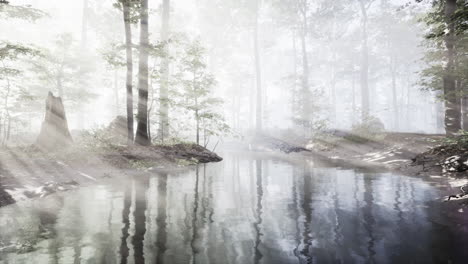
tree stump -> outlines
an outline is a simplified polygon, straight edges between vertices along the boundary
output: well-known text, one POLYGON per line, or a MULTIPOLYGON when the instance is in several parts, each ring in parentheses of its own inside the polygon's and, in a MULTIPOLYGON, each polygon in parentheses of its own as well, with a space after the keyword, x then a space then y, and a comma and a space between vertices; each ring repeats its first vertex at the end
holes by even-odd
POLYGON ((44 121, 43 121, 40 133, 36 141, 35 145, 39 148, 43 150, 54 150, 70 146, 73 142, 71 135, 69 131, 67 120, 64 107, 62 101, 61 97, 55 97, 50 91, 46 101, 46 112, 44 121))

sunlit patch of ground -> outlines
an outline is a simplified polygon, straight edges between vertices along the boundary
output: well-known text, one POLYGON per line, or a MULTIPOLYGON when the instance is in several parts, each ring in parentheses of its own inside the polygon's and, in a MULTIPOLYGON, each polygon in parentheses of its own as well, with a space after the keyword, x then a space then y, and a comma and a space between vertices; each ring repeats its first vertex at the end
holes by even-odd
POLYGON ((7 205, 19 200, 38 197, 43 197, 56 192, 70 190, 82 185, 90 184, 111 177, 126 177, 130 174, 157 169, 167 169, 182 168, 189 165, 222 160, 216 154, 202 147, 191 144, 172 145, 143 147, 116 147, 91 151, 80 148, 75 148, 54 152, 47 152, 34 148, 6 148, 0 151, 0 206, 7 205))

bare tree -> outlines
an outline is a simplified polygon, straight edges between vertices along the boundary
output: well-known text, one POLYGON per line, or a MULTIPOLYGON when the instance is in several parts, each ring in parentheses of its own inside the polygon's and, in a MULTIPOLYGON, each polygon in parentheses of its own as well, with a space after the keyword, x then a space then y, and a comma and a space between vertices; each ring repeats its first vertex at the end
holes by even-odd
POLYGON ((138 98, 137 129, 135 140, 135 143, 139 145, 146 146, 150 145, 151 141, 148 135, 148 74, 149 42, 148 23, 149 25, 148 6, 148 0, 142 0, 140 10, 140 44, 139 65, 138 88, 138 98))
POLYGON ((255 62, 256 84, 256 132, 261 134, 262 128, 262 88, 261 64, 260 60, 259 41, 259 20, 260 0, 255 0, 254 21, 254 54, 255 62))
POLYGON ((131 5, 130 0, 123 0, 123 15, 125 30, 126 52, 126 66, 127 70, 126 77, 126 94, 127 100, 126 104, 127 112, 127 144, 132 146, 134 138, 133 100, 133 63, 132 40, 131 17, 130 9, 131 5))
POLYGON ((361 85, 361 116, 363 121, 367 120, 369 116, 370 107, 369 88, 369 83, 368 79, 369 71, 369 61, 368 38, 368 11, 370 7, 375 0, 358 0, 361 12, 361 26, 362 34, 361 39, 362 43, 361 50, 361 67, 360 71, 361 75, 360 79, 361 85))
POLYGON ((159 115, 160 119, 159 128, 159 137, 162 142, 169 136, 169 116, 168 118, 169 110, 168 99, 169 79, 169 66, 170 64, 168 50, 169 29, 170 9, 170 0, 163 0, 162 13, 162 20, 161 39, 165 44, 164 50, 165 50, 161 68, 162 76, 161 74, 160 93, 160 106, 159 115))

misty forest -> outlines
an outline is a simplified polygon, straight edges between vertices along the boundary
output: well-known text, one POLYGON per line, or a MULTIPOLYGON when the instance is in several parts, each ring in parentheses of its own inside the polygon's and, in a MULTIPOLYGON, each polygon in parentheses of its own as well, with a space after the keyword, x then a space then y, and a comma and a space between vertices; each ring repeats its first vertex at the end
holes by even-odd
POLYGON ((215 264, 364 263, 468 263, 468 51, 468 0, 11 0, 0 0, 0 264, 119 263, 215 264))

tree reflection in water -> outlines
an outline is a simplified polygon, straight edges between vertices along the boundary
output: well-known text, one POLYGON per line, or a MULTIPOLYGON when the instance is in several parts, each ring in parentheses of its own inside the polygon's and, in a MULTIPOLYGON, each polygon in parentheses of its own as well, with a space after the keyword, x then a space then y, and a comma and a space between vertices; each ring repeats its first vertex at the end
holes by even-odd
POLYGON ((433 263, 467 259, 465 233, 446 224, 448 220, 455 222, 464 217, 447 219, 442 210, 444 204, 434 202, 448 184, 447 179, 434 179, 434 183, 426 179, 410 178, 397 175, 359 172, 334 168, 314 167, 307 161, 290 164, 286 162, 239 155, 232 158, 226 158, 224 163, 196 167, 192 171, 173 173, 150 172, 138 173, 125 179, 114 179, 108 183, 79 189, 73 192, 62 193, 0 209, 0 235, 2 246, 19 245, 20 250, 0 251, 0 263, 23 263, 25 259, 46 259, 46 263, 175 263, 274 263, 357 262, 378 263, 388 261, 402 263, 420 262, 433 263))

